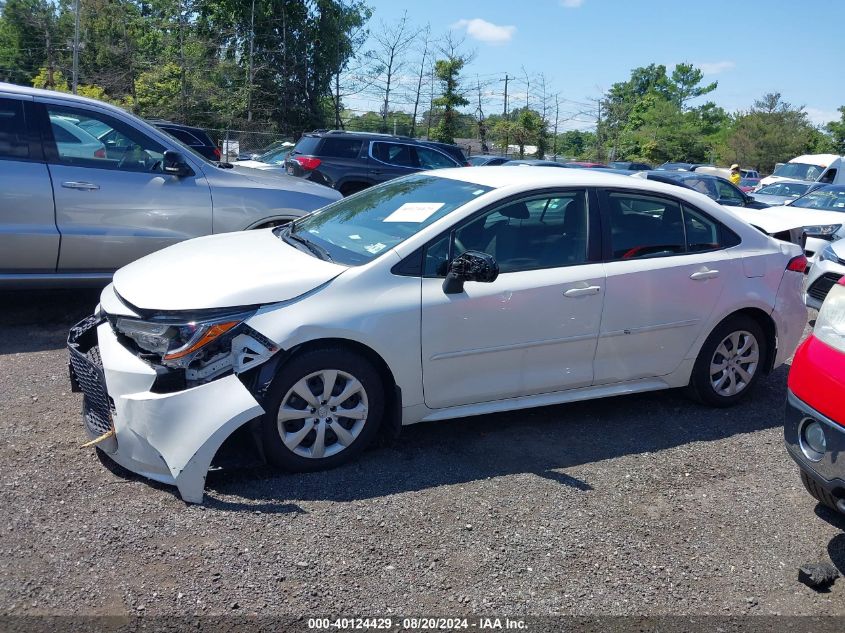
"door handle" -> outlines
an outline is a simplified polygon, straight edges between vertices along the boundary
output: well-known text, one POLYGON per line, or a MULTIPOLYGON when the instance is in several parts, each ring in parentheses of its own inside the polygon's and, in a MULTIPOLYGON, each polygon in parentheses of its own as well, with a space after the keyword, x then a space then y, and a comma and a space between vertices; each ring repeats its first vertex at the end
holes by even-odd
POLYGON ((68 181, 63 183, 60 185, 64 188, 74 189, 86 191, 91 191, 98 190, 100 187, 94 183, 78 181, 68 181))
POLYGON ((602 288, 599 286, 589 286, 582 288, 574 288, 567 290, 563 293, 565 297, 571 298, 598 294, 602 288))
POLYGON ((690 275, 690 279, 695 280, 703 280, 715 278, 720 274, 718 270, 706 270, 702 271, 696 272, 690 275))

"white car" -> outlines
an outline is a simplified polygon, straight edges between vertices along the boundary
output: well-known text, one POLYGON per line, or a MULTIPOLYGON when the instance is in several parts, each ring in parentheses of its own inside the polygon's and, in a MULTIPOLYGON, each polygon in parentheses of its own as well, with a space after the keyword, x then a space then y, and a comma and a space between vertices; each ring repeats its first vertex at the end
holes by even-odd
POLYGON ((105 145, 95 137, 76 125, 74 121, 60 116, 50 116, 51 129, 59 152, 62 156, 74 158, 91 159, 95 158, 106 159, 105 145))
POLYGON ((805 303, 809 307, 819 310, 829 291, 845 274, 845 240, 841 240, 828 244, 819 251, 808 273, 806 281, 805 303))
POLYGON ((73 328, 68 340, 74 387, 84 390, 84 422, 92 442, 123 467, 152 479, 176 485, 185 501, 201 502, 206 472, 220 445, 238 428, 247 424, 269 462, 288 470, 315 470, 334 466, 358 454, 383 426, 395 432, 403 425, 677 387, 714 406, 730 406, 745 396, 758 379, 791 355, 804 330, 807 316, 801 289, 806 260, 799 246, 770 238, 694 190, 604 172, 499 166, 431 171, 392 180, 325 207, 282 228, 203 237, 175 245, 123 267, 102 294, 96 314, 73 328))
POLYGON ((807 236, 805 248, 805 253, 809 260, 813 261, 817 253, 824 249, 831 242, 845 238, 845 185, 826 185, 813 190, 801 196, 787 206, 770 207, 762 211, 773 217, 794 218, 804 225, 804 230, 807 236))

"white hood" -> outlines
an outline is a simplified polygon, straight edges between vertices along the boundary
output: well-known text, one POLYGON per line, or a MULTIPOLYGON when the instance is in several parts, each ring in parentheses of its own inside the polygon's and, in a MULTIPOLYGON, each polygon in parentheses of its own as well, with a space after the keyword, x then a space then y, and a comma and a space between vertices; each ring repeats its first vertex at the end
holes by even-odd
POLYGON ((762 209, 752 209, 740 207, 733 207, 725 206, 724 208, 730 211, 748 223, 760 228, 770 234, 805 226, 840 224, 845 223, 845 214, 837 212, 812 209, 807 209, 790 206, 775 206, 762 209))
POLYGON ((344 271, 346 267, 319 259, 287 244, 267 229, 228 233, 197 238, 177 244, 142 258, 118 270, 114 277, 114 288, 121 297, 138 308, 163 311, 194 310, 272 303, 295 298, 333 279, 344 271))

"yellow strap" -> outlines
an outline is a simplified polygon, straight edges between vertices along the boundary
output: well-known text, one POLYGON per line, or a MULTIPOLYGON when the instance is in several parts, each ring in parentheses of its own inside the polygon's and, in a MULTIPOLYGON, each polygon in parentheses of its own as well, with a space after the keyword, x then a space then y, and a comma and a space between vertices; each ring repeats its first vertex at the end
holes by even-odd
POLYGON ((85 448, 89 447, 94 446, 114 436, 116 430, 112 429, 107 432, 96 438, 80 446, 80 448, 85 448))

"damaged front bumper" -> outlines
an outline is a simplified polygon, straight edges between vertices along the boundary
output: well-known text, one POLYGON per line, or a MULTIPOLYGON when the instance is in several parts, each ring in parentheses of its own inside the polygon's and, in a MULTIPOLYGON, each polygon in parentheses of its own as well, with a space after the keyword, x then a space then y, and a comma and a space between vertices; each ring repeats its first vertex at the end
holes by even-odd
POLYGON ((230 374, 207 383, 170 393, 157 393, 152 390, 157 377, 156 370, 120 343, 108 322, 95 315, 84 320, 72 328, 68 339, 69 363, 72 387, 84 394, 83 416, 86 433, 114 461, 128 470, 153 480, 176 486, 183 500, 195 503, 202 502, 207 471, 219 447, 238 427, 264 413, 264 409, 236 375, 230 374))

